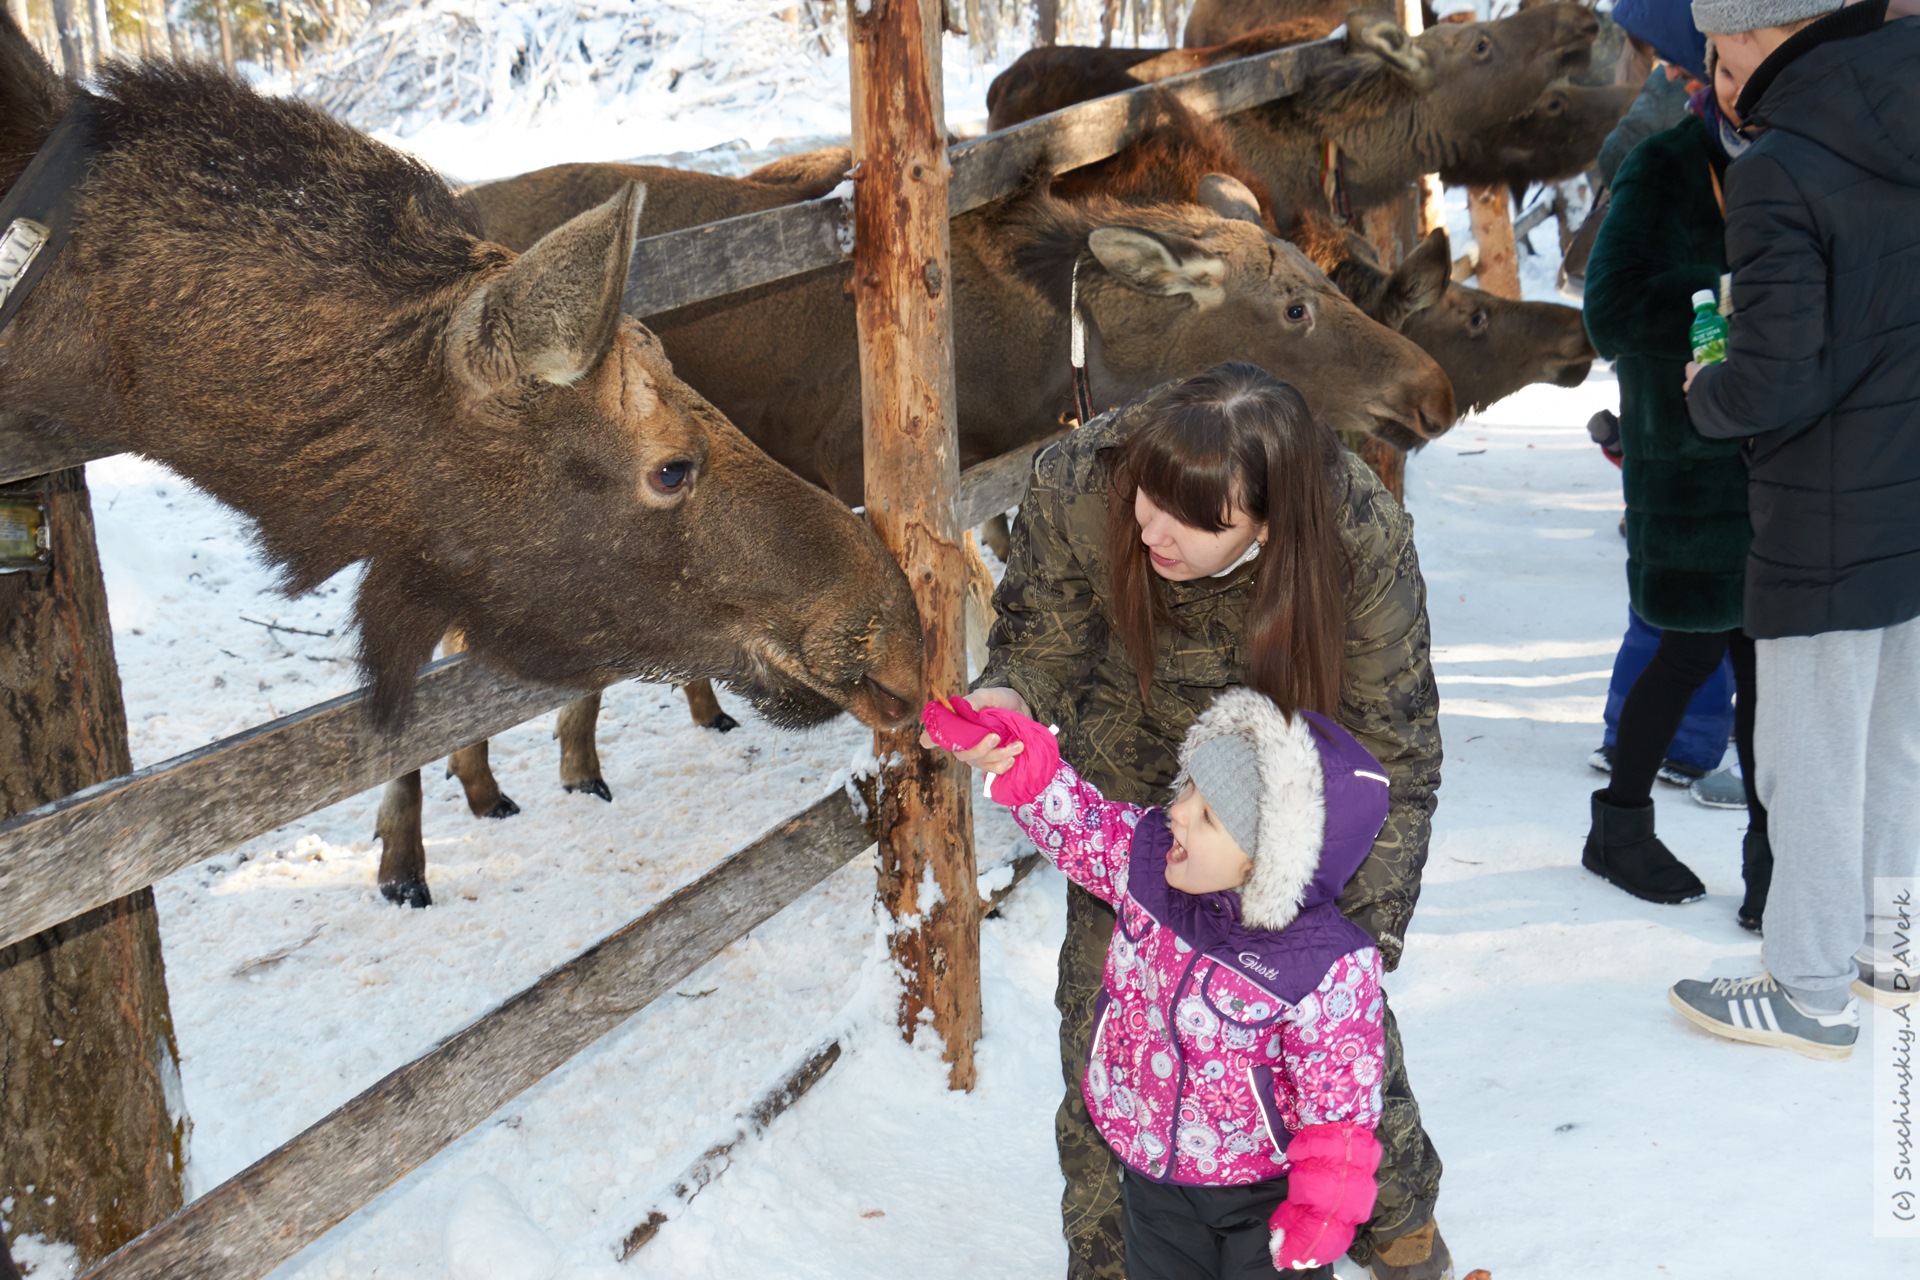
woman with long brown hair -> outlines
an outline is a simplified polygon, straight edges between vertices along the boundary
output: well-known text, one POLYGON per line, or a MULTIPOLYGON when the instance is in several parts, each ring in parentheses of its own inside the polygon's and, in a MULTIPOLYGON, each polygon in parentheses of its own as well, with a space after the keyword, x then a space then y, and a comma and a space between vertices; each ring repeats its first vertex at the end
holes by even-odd
MULTIPOLYGON (((1151 391, 1041 451, 1014 527, 1008 570, 997 594, 989 664, 970 698, 1057 725, 1062 750, 1107 797, 1142 804, 1166 803, 1182 738, 1219 691, 1249 684, 1287 711, 1312 710, 1337 719, 1384 765, 1390 779, 1390 815, 1372 851, 1341 897, 1341 910, 1377 940, 1387 968, 1396 966, 1425 858, 1440 757, 1424 591, 1406 514, 1358 459, 1346 452, 1290 385, 1251 365, 1227 364, 1151 391)), ((1116 1164, 1085 1114, 1079 1082, 1113 914, 1091 894, 1072 887, 1057 991, 1067 1095, 1057 1118, 1071 1278, 1124 1276, 1116 1164)), ((1431 1218, 1441 1170, 1408 1084, 1390 1011, 1376 1211, 1349 1251, 1378 1280, 1440 1280, 1451 1264, 1431 1218)), ((960 758, 991 772, 1003 771, 1014 753, 990 738, 960 758)))

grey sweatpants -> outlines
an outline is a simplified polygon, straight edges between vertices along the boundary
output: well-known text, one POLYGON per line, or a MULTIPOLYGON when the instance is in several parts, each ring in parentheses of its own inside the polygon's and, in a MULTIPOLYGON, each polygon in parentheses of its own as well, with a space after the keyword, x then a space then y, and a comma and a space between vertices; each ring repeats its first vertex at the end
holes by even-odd
POLYGON ((1920 875, 1920 618, 1881 630, 1847 631, 1756 641, 1757 690, 1754 741, 1758 795, 1768 811, 1775 867, 1763 922, 1765 968, 1804 1005, 1827 1012, 1843 1006, 1856 971, 1853 955, 1875 933, 1875 878, 1920 875))

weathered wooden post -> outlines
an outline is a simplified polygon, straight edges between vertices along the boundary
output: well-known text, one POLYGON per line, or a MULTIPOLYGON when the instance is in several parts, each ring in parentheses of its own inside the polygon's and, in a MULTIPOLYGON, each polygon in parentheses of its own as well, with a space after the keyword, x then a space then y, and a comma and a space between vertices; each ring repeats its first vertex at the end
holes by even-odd
MULTIPOLYGON (((953 368, 948 218, 949 169, 939 68, 940 0, 870 0, 849 12, 855 191, 854 293, 859 334, 867 514, 876 531, 906 571, 918 604, 925 640, 927 681, 934 692, 959 693, 967 677, 962 623, 963 554, 955 507, 958 467, 953 368)), ((891 951, 904 976, 900 1023, 910 1041, 923 1024, 941 1035, 952 1088, 971 1089, 975 1078, 973 1051, 980 1030, 979 911, 967 769, 918 747, 918 728, 876 735, 876 755, 888 764, 880 777, 875 816, 880 853, 880 893, 895 921, 891 951)))
POLYGON ((1510 195, 1506 185, 1469 187, 1469 204, 1473 231, 1478 253, 1476 273, 1479 287, 1499 296, 1517 300, 1520 296, 1516 245, 1512 220, 1510 195))
MULTIPOLYGON (((12 1231, 72 1243, 85 1263, 100 1258, 181 1207, 186 1118, 179 1107, 177 1059, 152 891, 145 889, 0 950, 0 1190, 12 1231)), ((78 468, 0 488, 0 563, 30 566, 0 574, 0 820, 131 770, 124 714, 84 474, 78 468), (45 546, 45 565, 33 564, 36 544, 45 546)))

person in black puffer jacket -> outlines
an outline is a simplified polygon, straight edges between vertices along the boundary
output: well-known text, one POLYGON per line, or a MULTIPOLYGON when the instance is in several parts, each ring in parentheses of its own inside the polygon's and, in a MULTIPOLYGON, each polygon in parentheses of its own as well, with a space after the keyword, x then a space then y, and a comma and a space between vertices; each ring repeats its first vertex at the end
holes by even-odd
POLYGON ((1745 629, 1757 639, 1757 792, 1769 811, 1776 868, 1764 919, 1766 972, 1751 979, 1678 983, 1669 997, 1689 1020, 1729 1038, 1784 1045, 1815 1056, 1844 1057, 1856 1037, 1861 943, 1892 906, 1877 901, 1876 878, 1914 876, 1920 799, 1920 74, 1920 17, 1887 21, 1887 0, 1836 8, 1832 0, 1694 0, 1694 16, 1734 74, 1747 76, 1736 107, 1753 145, 1729 168, 1725 187, 1734 308, 1727 361, 1690 373, 1688 412, 1705 437, 1746 441, 1754 535, 1745 578, 1745 629))

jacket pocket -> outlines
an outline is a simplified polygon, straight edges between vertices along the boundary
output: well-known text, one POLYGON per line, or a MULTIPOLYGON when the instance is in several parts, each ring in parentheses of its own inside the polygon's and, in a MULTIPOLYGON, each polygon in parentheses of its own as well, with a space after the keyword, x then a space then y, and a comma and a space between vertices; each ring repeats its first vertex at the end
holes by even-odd
POLYGON ((1275 1097, 1274 1082, 1274 1071, 1271 1067, 1249 1066, 1248 1080, 1277 1157, 1284 1159, 1290 1136, 1281 1118, 1275 1097))
POLYGON ((1223 1024, 1251 1032, 1276 1024, 1288 1007, 1283 1002, 1226 966, 1208 957, 1208 969, 1201 981, 1201 994, 1209 1009, 1219 1017, 1223 1024))

